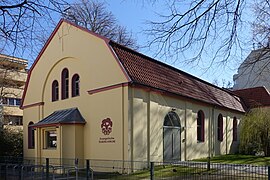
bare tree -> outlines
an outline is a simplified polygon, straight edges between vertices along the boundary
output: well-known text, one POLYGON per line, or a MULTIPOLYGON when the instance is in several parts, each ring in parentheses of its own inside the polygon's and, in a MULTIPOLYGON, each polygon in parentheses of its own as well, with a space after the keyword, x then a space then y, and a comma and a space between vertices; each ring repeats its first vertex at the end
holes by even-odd
POLYGON ((132 34, 128 32, 126 28, 118 24, 118 23, 114 15, 106 9, 105 3, 93 0, 79 0, 79 2, 72 4, 67 10, 66 8, 66 13, 63 14, 64 18, 65 18, 96 33, 100 35, 104 36, 121 44, 132 48, 137 49, 136 41, 132 38, 132 34))
MULTIPOLYGON (((166 0, 169 9, 168 13, 160 15, 162 21, 149 21, 150 29, 146 31, 150 36, 149 47, 153 46, 158 48, 158 54, 171 58, 174 57, 178 58, 178 55, 188 51, 193 50, 193 55, 189 58, 189 62, 193 62, 201 59, 203 53, 209 53, 211 49, 214 49, 212 58, 209 64, 211 65, 218 58, 221 63, 226 63, 234 50, 241 50, 242 46, 239 36, 240 32, 244 29, 241 29, 244 22, 242 18, 243 10, 246 10, 246 0, 193 0, 189 1, 173 0, 166 0)), ((148 0, 154 3, 159 0, 148 0)))
POLYGON ((23 52, 28 48, 33 48, 37 47, 37 43, 39 44, 38 48, 34 54, 36 54, 40 49, 42 43, 40 43, 38 38, 40 34, 48 31, 50 25, 52 24, 55 14, 61 14, 68 4, 65 0, 32 0, 34 1, 26 0, 2 0, 0 3, 0 34, 1 40, 0 45, 0 49, 5 50, 9 53, 7 54, 15 53, 15 55, 18 51, 23 52))
POLYGON ((253 23, 252 24, 253 39, 254 43, 258 44, 262 48, 269 48, 270 46, 270 22, 270 2, 267 0, 256 0, 253 6, 253 11, 256 17, 253 23))
POLYGON ((238 74, 233 77, 237 84, 235 88, 244 88, 260 86, 264 86, 269 89, 269 80, 268 82, 270 71, 270 13, 270 2, 267 0, 255 0, 252 7, 254 18, 253 22, 251 24, 252 32, 253 50, 250 54, 241 65, 238 70, 238 74))

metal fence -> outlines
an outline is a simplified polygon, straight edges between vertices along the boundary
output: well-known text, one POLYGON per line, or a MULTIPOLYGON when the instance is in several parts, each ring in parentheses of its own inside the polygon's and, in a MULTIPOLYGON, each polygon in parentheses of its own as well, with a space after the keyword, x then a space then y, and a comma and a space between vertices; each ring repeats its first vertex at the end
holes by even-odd
POLYGON ((268 172, 270 173, 269 166, 240 165, 230 164, 221 164, 189 161, 173 162, 153 162, 149 163, 140 161, 132 161, 134 162, 127 161, 97 160, 67 159, 55 159, 21 158, 0 157, 0 180, 12 180, 18 179, 22 180, 39 179, 112 179, 187 179, 185 180, 194 179, 228 179, 232 180, 245 179, 270 179, 268 172))

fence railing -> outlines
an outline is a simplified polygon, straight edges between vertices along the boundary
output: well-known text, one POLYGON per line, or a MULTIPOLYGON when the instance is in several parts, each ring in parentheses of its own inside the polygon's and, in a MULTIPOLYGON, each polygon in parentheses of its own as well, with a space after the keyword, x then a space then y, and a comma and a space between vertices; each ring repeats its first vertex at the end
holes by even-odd
POLYGON ((0 180, 8 179, 19 179, 23 180, 34 179, 88 179, 86 180, 95 179, 165 179, 169 178, 178 179, 229 179, 234 180, 241 179, 266 179, 270 180, 270 166, 261 166, 237 164, 226 164, 210 163, 189 161, 169 162, 153 162, 149 163, 142 161, 136 161, 104 160, 64 159, 44 158, 22 158, 0 157, 0 180))

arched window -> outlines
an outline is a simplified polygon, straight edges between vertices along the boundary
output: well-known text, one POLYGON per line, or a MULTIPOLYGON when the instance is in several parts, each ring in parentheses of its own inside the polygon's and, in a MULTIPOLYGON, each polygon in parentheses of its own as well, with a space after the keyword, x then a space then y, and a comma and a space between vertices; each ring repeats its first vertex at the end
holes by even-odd
POLYGON ((33 122, 29 122, 28 127, 28 148, 30 149, 34 149, 35 145, 35 139, 34 132, 34 128, 30 126, 34 124, 33 122))
POLYGON ((56 101, 59 100, 59 85, 57 80, 54 80, 52 84, 52 101, 56 101))
POLYGON ((64 69, 63 69, 61 77, 61 84, 62 82, 61 87, 62 99, 67 99, 69 96, 69 73, 67 68, 66 68, 64 69))
POLYGON ((164 122, 164 126, 168 126, 181 127, 180 122, 179 116, 174 112, 172 111, 168 113, 165 117, 164 122))
POLYGON ((204 113, 201 109, 199 112, 198 110, 197 117, 197 141, 200 142, 204 142, 205 138, 204 139, 205 133, 205 118, 204 113))
POLYGON ((223 118, 222 114, 219 114, 218 117, 217 132, 217 137, 219 141, 223 141, 223 118))
POLYGON ((235 116, 233 119, 233 141, 237 141, 237 119, 235 116))
POLYGON ((78 74, 74 74, 76 75, 73 75, 72 80, 72 97, 79 96, 80 94, 80 78, 78 74))

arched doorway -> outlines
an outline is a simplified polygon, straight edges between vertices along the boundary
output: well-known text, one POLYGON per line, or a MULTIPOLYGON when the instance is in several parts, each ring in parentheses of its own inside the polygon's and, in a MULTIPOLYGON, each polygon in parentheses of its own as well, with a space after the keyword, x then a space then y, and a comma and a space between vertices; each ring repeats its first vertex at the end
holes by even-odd
POLYGON ((180 119, 178 115, 173 111, 171 111, 165 116, 164 120, 163 131, 163 158, 164 162, 173 161, 180 161, 181 159, 181 128, 180 119))

